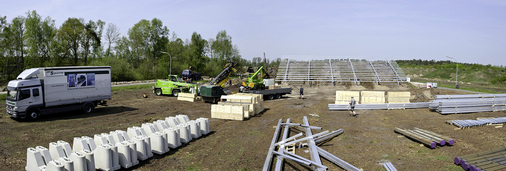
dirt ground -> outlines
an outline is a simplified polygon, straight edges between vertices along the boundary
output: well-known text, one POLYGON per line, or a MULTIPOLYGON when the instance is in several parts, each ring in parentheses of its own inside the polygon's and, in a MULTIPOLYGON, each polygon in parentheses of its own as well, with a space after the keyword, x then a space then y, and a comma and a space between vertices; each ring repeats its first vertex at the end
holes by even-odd
MULTIPOLYGON (((359 118, 348 116, 349 111, 329 111, 327 105, 335 101, 335 90, 345 88, 354 88, 343 86, 321 86, 305 87, 305 99, 298 99, 298 85, 292 93, 281 99, 265 101, 265 111, 261 114, 244 121, 237 121, 210 119, 211 133, 162 155, 156 155, 134 167, 135 170, 261 170, 278 120, 290 118, 293 123, 302 123, 303 116, 307 116, 311 125, 321 127, 326 130, 344 129, 344 133, 321 145, 320 147, 355 166, 364 170, 383 170, 381 163, 390 161, 399 170, 463 170, 452 163, 454 157, 478 152, 506 145, 506 128, 496 128, 492 126, 475 127, 467 129, 458 129, 445 123, 446 120, 463 119, 475 119, 479 117, 506 117, 506 112, 487 112, 467 114, 441 115, 428 109, 392 110, 358 110, 359 118), (455 145, 431 149, 393 132, 395 127, 408 128, 418 127, 452 137, 457 141, 455 145), (319 117, 309 116, 316 113, 319 117)), ((28 122, 11 119, 5 112, 5 104, 0 104, 0 170, 24 170, 26 163, 26 151, 27 147, 46 146, 51 142, 62 140, 72 143, 74 136, 89 136, 114 130, 124 130, 132 126, 139 126, 143 123, 150 122, 179 114, 186 114, 192 119, 203 117, 210 118, 211 104, 201 101, 193 103, 182 101, 177 101, 175 97, 167 96, 156 96, 148 89, 142 90, 113 92, 113 99, 108 102, 109 106, 97 108, 94 113, 86 115, 79 112, 44 116, 40 120, 28 122), (143 93, 149 94, 149 98, 142 98, 143 93)), ((448 90, 434 90, 424 95, 425 89, 414 89, 406 86, 405 89, 417 94, 413 96, 413 101, 429 100, 426 95, 443 94, 462 94, 448 90)), ((293 162, 285 162, 284 170, 308 170, 293 162)), ((323 165, 329 166, 329 170, 341 170, 339 167, 322 158, 323 165)), ((306 147, 296 150, 297 155, 308 156, 306 147)), ((291 131, 292 136, 302 130, 295 127, 291 131)))

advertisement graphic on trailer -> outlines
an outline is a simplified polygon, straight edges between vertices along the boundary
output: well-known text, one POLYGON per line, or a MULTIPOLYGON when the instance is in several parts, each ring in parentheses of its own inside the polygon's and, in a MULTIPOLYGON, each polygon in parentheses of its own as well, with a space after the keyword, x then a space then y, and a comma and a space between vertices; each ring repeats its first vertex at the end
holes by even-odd
POLYGON ((76 75, 77 79, 77 87, 82 87, 86 86, 86 74, 78 74, 76 75))
POLYGON ((68 74, 67 77, 67 87, 79 87, 94 86, 95 84, 95 73, 81 73, 77 74, 68 74))
POLYGON ((76 74, 68 74, 67 77, 67 87, 76 87, 76 74))

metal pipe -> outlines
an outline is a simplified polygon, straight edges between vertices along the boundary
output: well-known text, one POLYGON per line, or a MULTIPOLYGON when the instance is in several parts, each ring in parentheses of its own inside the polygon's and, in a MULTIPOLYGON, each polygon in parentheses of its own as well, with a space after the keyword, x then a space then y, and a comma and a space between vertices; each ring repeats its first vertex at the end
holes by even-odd
POLYGON ((352 171, 359 171, 361 170, 354 166, 339 158, 324 150, 319 147, 316 147, 320 155, 333 163, 337 165, 345 170, 352 171))
POLYGON ((330 133, 320 136, 319 137, 315 139, 315 143, 320 143, 318 142, 324 141, 330 138, 334 137, 343 133, 344 131, 341 129, 337 130, 336 130, 330 133))
POLYGON ((294 139, 303 135, 304 134, 301 133, 297 134, 293 136, 281 141, 274 144, 276 146, 281 145, 279 144, 284 144, 288 141, 290 141, 294 139))
POLYGON ((270 168, 272 163, 273 154, 275 146, 274 145, 277 140, 279 137, 279 135, 281 127, 282 119, 279 119, 276 129, 274 133, 273 138, 271 142, 267 156, 264 163, 263 170, 263 171, 267 171, 271 169, 270 168))
MULTIPOLYGON (((282 167, 283 163, 283 159, 285 159, 281 156, 278 156, 277 159, 276 163, 275 168, 276 171, 280 171, 282 167)), ((286 139, 289 133, 289 129, 290 125, 285 125, 285 127, 283 133, 281 141, 282 139, 282 141, 286 139)), ((284 151, 285 146, 283 145, 278 149, 280 152, 284 151)), ((289 117, 286 121, 286 123, 290 123, 290 119, 289 117)))
POLYGON ((454 160, 455 164, 459 165, 461 163, 462 159, 467 158, 475 157, 480 156, 491 154, 499 152, 504 151, 506 150, 506 145, 505 147, 495 148, 497 149, 487 150, 482 152, 466 155, 458 157, 455 157, 454 160))
POLYGON ((428 146, 433 149, 436 147, 436 143, 419 136, 411 133, 407 131, 404 129, 398 128, 396 127, 393 131, 403 135, 415 140, 416 140, 428 146))
POLYGON ((409 130, 412 131, 414 133, 424 136, 428 138, 433 141, 437 142, 439 145, 444 146, 446 143, 444 139, 428 134, 419 130, 409 130))
POLYGON ((326 166, 315 163, 312 161, 298 155, 294 154, 291 153, 287 151, 283 151, 283 154, 291 156, 302 160, 307 161, 311 163, 311 165, 315 165, 314 166, 328 170, 328 168, 326 166))
POLYGON ((289 159, 298 163, 301 164, 308 166, 311 166, 311 162, 305 161, 300 159, 285 155, 275 151, 273 151, 273 154, 280 156, 282 156, 284 158, 289 159))
POLYGON ((321 130, 323 130, 321 129, 323 128, 314 126, 306 125, 301 125, 299 126, 312 129, 321 130))
POLYGON ((447 136, 441 135, 431 131, 427 130, 424 130, 416 127, 413 129, 417 130, 427 133, 440 138, 443 139, 447 142, 448 142, 449 145, 453 145, 455 142, 455 140, 454 139, 447 136))
MULTIPOLYGON (((308 137, 306 132, 306 137, 296 140, 282 143, 278 143, 280 142, 276 143, 276 144, 280 145, 281 144, 287 145, 294 144, 298 142, 309 140, 312 140, 314 137, 319 135, 328 133, 329 132, 328 130, 317 134, 309 136, 308 137)), ((308 129, 310 128, 305 128, 308 129)))

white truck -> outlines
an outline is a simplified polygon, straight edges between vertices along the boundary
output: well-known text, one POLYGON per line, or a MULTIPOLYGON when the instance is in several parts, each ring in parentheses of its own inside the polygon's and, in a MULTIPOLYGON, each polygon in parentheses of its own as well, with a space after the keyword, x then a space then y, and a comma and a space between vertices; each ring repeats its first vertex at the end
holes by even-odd
POLYGON ((84 113, 91 113, 98 104, 105 105, 105 100, 111 100, 111 66, 72 66, 70 67, 59 67, 33 68, 23 71, 16 79, 9 82, 7 87, 6 110, 11 117, 25 119, 23 118, 37 119, 40 115, 80 110, 84 111, 84 113))

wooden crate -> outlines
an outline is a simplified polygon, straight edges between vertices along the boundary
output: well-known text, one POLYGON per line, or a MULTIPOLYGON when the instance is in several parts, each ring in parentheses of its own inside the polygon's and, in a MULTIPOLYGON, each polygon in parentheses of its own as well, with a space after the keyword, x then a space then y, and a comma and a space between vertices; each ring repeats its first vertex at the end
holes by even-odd
POLYGON ((211 118, 223 119, 240 120, 244 120, 244 106, 240 105, 229 105, 217 104, 213 104, 215 105, 211 105, 211 118))
POLYGON ((249 118, 253 115, 255 111, 254 110, 253 104, 240 103, 236 102, 218 102, 218 104, 223 105, 228 105, 239 106, 243 106, 244 108, 244 118, 249 118))
POLYGON ((184 101, 195 102, 196 100, 197 95, 192 93, 179 93, 177 99, 177 100, 184 101))

